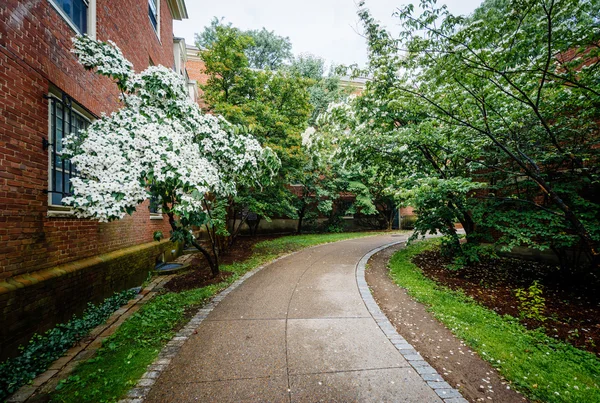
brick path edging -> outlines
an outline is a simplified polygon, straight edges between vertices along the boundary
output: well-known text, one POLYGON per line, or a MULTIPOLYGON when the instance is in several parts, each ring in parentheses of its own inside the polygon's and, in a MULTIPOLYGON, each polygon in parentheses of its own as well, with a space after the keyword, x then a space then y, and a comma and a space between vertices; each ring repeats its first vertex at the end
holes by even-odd
POLYGON ((382 331, 390 341, 421 377, 445 403, 469 403, 464 398, 459 391, 449 385, 430 364, 426 362, 422 356, 415 350, 413 346, 400 335, 379 307, 373 297, 365 278, 365 271, 367 263, 372 256, 385 249, 399 244, 406 243, 406 241, 396 241, 372 250, 364 256, 357 265, 356 270, 356 277, 359 290, 362 298, 369 312, 382 331))

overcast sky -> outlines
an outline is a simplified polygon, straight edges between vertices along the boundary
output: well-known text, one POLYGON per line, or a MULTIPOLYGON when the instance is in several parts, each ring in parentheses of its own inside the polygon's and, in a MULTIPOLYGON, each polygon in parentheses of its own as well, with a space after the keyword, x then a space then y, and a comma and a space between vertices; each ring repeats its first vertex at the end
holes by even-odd
MULTIPOLYGON (((183 37, 189 45, 194 43, 194 33, 200 32, 209 23, 213 16, 224 17, 236 27, 244 30, 266 28, 281 36, 288 36, 292 42, 294 54, 305 53, 312 53, 324 58, 330 63, 346 65, 356 63, 363 65, 366 61, 366 45, 364 39, 356 33, 360 30, 356 13, 358 0, 218 0, 214 1, 198 0, 186 0, 189 19, 182 21, 174 21, 174 36, 183 37)), ((394 31, 397 23, 392 14, 399 6, 412 2, 418 5, 418 0, 367 0, 366 4, 375 17, 394 31)), ((438 0, 438 4, 445 3, 453 14, 469 14, 480 4, 482 0, 438 0)))

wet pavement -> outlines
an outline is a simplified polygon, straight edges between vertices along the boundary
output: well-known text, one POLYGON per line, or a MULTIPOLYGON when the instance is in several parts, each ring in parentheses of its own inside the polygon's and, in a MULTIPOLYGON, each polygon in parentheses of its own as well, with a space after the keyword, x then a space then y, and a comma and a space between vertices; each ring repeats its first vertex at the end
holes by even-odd
POLYGON ((145 401, 154 402, 382 402, 443 402, 408 362, 383 332, 365 305, 358 288, 355 273, 357 264, 365 254, 378 247, 401 240, 396 234, 350 240, 310 248, 279 260, 255 274, 223 299, 182 346, 180 351, 153 386, 145 401))

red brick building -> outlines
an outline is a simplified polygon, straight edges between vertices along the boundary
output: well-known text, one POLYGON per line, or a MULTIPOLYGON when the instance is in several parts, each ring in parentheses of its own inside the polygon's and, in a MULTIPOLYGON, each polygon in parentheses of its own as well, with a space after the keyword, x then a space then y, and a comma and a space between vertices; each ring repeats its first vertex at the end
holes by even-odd
POLYGON ((170 242, 153 242, 154 230, 169 234, 169 223, 159 214, 151 213, 147 202, 139 206, 135 214, 120 221, 106 224, 74 218, 70 209, 61 205, 61 198, 69 192, 69 177, 75 174, 74 167, 60 158, 62 134, 86 126, 103 113, 110 113, 119 107, 118 91, 112 80, 84 70, 70 51, 74 35, 84 33, 103 41, 113 40, 138 72, 154 64, 171 67, 185 75, 185 65, 181 64, 181 53, 186 54, 185 45, 173 38, 173 20, 188 18, 184 0, 1 0, 0 8, 0 359, 9 355, 34 332, 41 332, 81 311, 88 301, 98 301, 116 291, 140 284, 157 259, 175 253, 170 242))

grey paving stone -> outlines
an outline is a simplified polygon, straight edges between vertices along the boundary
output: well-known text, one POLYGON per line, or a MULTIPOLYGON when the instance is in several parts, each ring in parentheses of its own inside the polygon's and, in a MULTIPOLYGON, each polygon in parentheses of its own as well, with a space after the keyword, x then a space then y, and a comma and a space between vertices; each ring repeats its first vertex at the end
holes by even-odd
POLYGON ((443 380, 443 378, 436 372, 437 373, 425 374, 421 374, 421 377, 426 381, 442 382, 443 380))
POLYGON ((404 358, 410 362, 413 361, 418 361, 423 360, 423 358, 420 354, 416 353, 418 354, 410 354, 404 355, 404 358))
POLYGON ((433 374, 437 372, 433 367, 429 366, 423 366, 419 367, 415 367, 415 369, 418 373, 422 375, 425 374, 433 374))
POLYGON ((137 387, 132 389, 128 392, 127 396, 131 398, 142 398, 146 397, 151 388, 148 387, 137 387))
POLYGON ((428 381, 427 383, 431 388, 436 389, 452 389, 452 388, 447 382, 443 381, 428 381))
POLYGON ((435 391, 442 399, 455 398, 461 398, 462 396, 457 390, 453 389, 435 389, 435 391))
MULTIPOLYGON (((406 349, 407 348, 402 348, 398 351, 402 354, 408 359, 407 356, 414 356, 418 355, 419 356, 418 360, 422 360, 423 359, 414 348, 410 348, 406 349)), ((399 347, 397 346, 396 346, 397 348, 399 347)))

